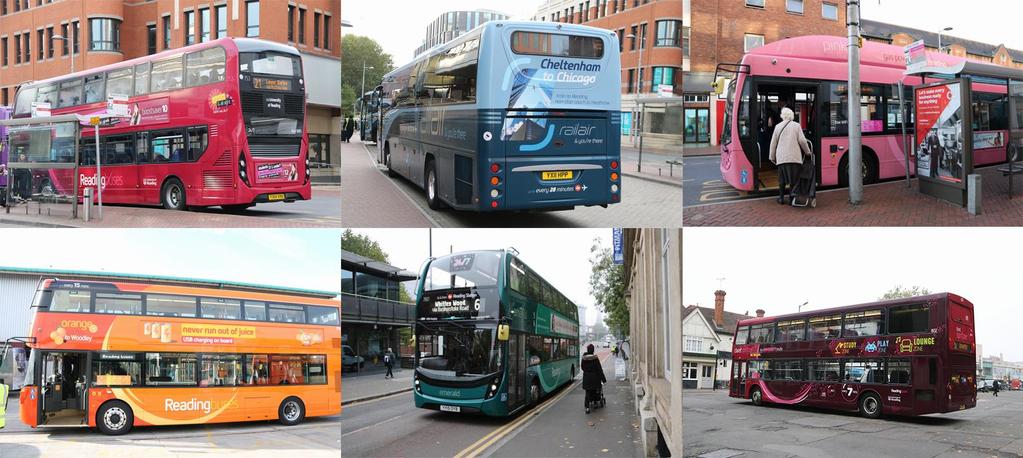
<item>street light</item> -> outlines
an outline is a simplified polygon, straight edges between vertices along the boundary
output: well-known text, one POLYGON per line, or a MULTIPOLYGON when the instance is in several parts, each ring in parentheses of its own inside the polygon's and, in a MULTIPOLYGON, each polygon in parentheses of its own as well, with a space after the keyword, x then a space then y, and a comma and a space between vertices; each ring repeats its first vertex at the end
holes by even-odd
MULTIPOLYGON (((639 69, 637 73, 638 79, 638 86, 637 97, 641 97, 643 88, 643 53, 645 45, 645 33, 640 43, 640 49, 638 65, 639 69)), ((640 138, 640 151, 642 150, 642 126, 640 125, 641 119, 634 119, 633 122, 634 130, 638 127, 638 135, 640 138)), ((635 41, 638 37, 634 34, 630 34, 625 37, 635 41)), ((638 171, 641 171, 642 157, 642 153, 640 152, 640 159, 638 163, 638 171)), ((642 111, 637 111, 635 118, 640 118, 642 115, 642 111)), ((637 102, 637 108, 639 107, 637 102)), ((632 140, 634 143, 635 139, 632 140)))
POLYGON ((943 49, 942 42, 942 36, 943 32, 953 31, 953 27, 945 27, 945 28, 938 32, 938 53, 943 52, 942 49, 943 49))
POLYGON ((54 35, 50 40, 60 40, 64 41, 69 50, 71 58, 71 73, 74 73, 75 69, 74 60, 74 51, 73 47, 68 38, 61 35, 54 35))
POLYGON ((801 312, 801 308, 809 303, 806 301, 798 306, 797 311, 797 312, 801 312))

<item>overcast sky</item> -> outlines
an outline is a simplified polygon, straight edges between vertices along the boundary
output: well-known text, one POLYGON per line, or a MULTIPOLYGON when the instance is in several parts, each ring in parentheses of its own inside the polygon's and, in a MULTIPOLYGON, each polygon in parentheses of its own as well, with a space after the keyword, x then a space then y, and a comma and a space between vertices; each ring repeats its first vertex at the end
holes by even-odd
POLYGON ((204 229, 34 229, 3 229, 4 251, 0 266, 100 271, 115 273, 184 277, 340 292, 340 259, 339 234, 338 230, 298 229, 285 230, 277 229, 224 230, 204 229))
POLYGON ((865 0, 861 2, 862 18, 911 27, 936 33, 946 27, 953 27, 949 35, 996 45, 1003 44, 1010 48, 1023 50, 1023 33, 1020 33, 1020 14, 1023 4, 1018 0, 865 0))
POLYGON ((763 308, 769 316, 796 312, 800 303, 809 302, 802 311, 874 301, 895 285, 927 287, 932 293, 951 291, 974 303, 977 341, 985 355, 1003 354, 1009 361, 1023 361, 1023 340, 1019 338, 1023 321, 1023 295, 1018 288, 1023 282, 1021 231, 1017 229, 989 228, 854 228, 703 229, 687 228, 683 236, 683 304, 713 307, 719 277, 726 292, 725 309, 730 312, 754 314, 756 309, 763 308))
MULTIPOLYGON (((577 305, 587 307, 587 324, 593 324, 599 313, 589 292, 590 259, 590 249, 595 238, 600 239, 603 246, 610 247, 612 229, 433 229, 433 255, 438 256, 446 254, 453 248, 453 252, 484 249, 500 249, 513 247, 519 251, 522 260, 577 305)), ((418 274, 423 263, 429 256, 429 233, 427 229, 352 229, 357 233, 363 234, 378 242, 383 250, 388 254, 392 265, 412 271, 418 274)))
POLYGON ((416 1, 402 0, 346 0, 342 6, 342 19, 354 25, 342 29, 342 34, 355 34, 371 37, 383 47, 384 51, 392 55, 394 66, 398 67, 412 60, 415 49, 421 44, 425 37, 427 26, 440 15, 449 11, 472 10, 482 9, 496 11, 509 15, 514 19, 529 20, 542 4, 543 0, 420 0, 416 1))

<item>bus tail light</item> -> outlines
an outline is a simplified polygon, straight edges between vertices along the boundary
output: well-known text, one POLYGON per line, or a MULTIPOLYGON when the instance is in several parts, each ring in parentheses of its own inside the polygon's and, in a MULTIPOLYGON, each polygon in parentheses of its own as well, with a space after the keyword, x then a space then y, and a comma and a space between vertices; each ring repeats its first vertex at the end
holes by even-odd
POLYGON ((612 201, 614 202, 618 202, 620 199, 620 195, 616 193, 614 194, 612 194, 612 201))
POLYGON ((244 155, 244 151, 242 151, 239 156, 239 176, 244 184, 247 186, 250 186, 248 179, 247 170, 247 166, 244 155))
POLYGON ((616 172, 612 172, 610 175, 610 179, 613 181, 618 181, 619 177, 618 173, 616 172))
POLYGON ((616 184, 612 184, 611 189, 612 193, 617 193, 619 189, 618 185, 616 184))
POLYGON ((612 170, 617 170, 618 168, 618 162, 616 161, 611 161, 610 166, 612 170))
POLYGON ((491 207, 496 209, 497 207, 498 209, 498 203, 496 200, 491 202, 491 207))
POLYGON ((303 185, 309 183, 311 174, 310 173, 310 161, 308 155, 307 156, 305 160, 305 176, 304 180, 303 185))
POLYGON ((497 163, 491 163, 490 168, 491 172, 497 174, 495 173, 499 173, 501 169, 500 165, 497 163))
POLYGON ((500 184, 500 180, 499 177, 495 176, 492 176, 491 179, 491 185, 496 186, 500 184))

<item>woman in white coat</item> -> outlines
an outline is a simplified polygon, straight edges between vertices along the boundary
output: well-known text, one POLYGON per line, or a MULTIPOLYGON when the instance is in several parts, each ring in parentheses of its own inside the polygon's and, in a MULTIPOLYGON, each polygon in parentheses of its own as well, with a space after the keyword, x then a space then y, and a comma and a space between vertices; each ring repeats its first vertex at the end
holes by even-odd
POLYGON ((799 123, 794 121, 794 112, 786 106, 781 111, 782 122, 775 126, 770 148, 770 161, 778 166, 779 178, 779 195, 776 201, 780 204, 785 204, 786 187, 788 186, 790 194, 795 191, 803 161, 812 154, 810 150, 805 136, 799 123))

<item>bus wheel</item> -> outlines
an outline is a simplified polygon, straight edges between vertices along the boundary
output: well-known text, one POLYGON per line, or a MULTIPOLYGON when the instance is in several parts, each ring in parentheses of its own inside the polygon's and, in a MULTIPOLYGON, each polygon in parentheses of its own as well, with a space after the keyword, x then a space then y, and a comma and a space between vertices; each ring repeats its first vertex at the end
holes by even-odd
MULTIPOLYGON (((875 183, 879 181, 879 167, 877 158, 869 149, 864 148, 862 152, 862 183, 866 185, 875 183)), ((838 180, 841 187, 849 187, 848 170, 848 153, 840 161, 838 180)))
POLYGON ((757 406, 762 406, 762 394, 759 388, 754 387, 751 392, 750 398, 753 404, 757 406))
POLYGON ((427 202, 429 207, 434 210, 439 210, 443 208, 443 204, 439 198, 437 186, 437 181, 436 168, 433 160, 428 160, 426 168, 426 186, 427 202))
POLYGON ((114 400, 103 404, 97 412, 96 417, 96 423, 98 428, 103 434, 110 435, 121 435, 125 434, 131 430, 133 425, 133 413, 131 409, 128 405, 121 401, 114 400))
POLYGON ((305 415, 304 405, 301 400, 295 397, 289 397, 282 402, 279 408, 279 421, 286 426, 290 426, 298 424, 304 419, 305 415))
POLYGON ((385 156, 385 162, 388 176, 392 178, 397 177, 397 173, 392 168, 391 156, 389 150, 389 146, 388 148, 385 142, 385 148, 384 152, 385 156))
POLYGON ((867 393, 860 398, 860 411, 863 416, 868 418, 875 419, 881 417, 881 403, 877 395, 872 393, 867 393))
POLYGON ((186 203, 186 193, 183 184, 177 178, 170 178, 164 185, 161 194, 161 202, 164 208, 172 210, 184 210, 187 208, 186 203))

